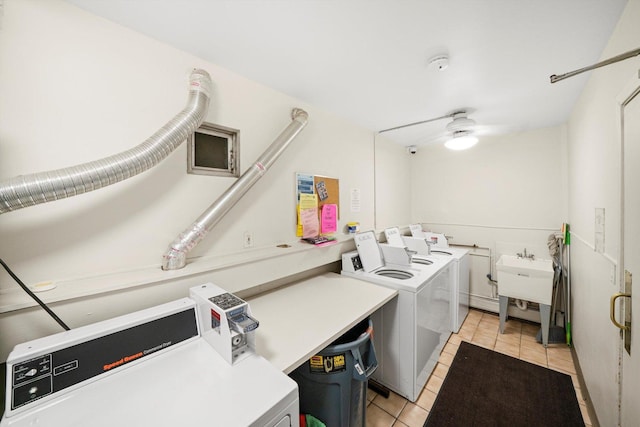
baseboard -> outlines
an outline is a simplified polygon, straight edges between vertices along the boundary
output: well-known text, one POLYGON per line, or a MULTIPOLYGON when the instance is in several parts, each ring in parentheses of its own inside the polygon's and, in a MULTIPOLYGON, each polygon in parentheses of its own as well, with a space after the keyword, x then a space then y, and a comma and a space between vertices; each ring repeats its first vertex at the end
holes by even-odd
POLYGON ((592 427, 600 427, 599 420, 598 422, 597 416, 584 379, 577 354, 574 346, 570 346, 572 357, 576 371, 576 375, 579 383, 583 399, 585 401, 592 427))

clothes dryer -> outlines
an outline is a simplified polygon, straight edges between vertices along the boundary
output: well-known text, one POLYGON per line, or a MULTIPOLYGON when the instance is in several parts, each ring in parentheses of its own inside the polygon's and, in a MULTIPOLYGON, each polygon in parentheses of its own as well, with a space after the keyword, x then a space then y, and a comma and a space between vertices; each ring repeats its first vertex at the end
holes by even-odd
MULTIPOLYGON (((246 312, 234 309, 233 320, 240 331, 228 335, 235 349, 247 353, 230 364, 203 336, 207 327, 199 319, 207 319, 208 324, 221 325, 212 308, 202 306, 190 297, 116 318, 17 345, 7 360, 7 388, 6 411, 0 425, 6 427, 46 426, 50 427, 175 426, 229 426, 282 427, 299 426, 298 389, 294 381, 263 358, 249 351, 246 338, 256 323, 247 322, 246 312)), ((223 301, 229 305, 230 297, 223 301)))

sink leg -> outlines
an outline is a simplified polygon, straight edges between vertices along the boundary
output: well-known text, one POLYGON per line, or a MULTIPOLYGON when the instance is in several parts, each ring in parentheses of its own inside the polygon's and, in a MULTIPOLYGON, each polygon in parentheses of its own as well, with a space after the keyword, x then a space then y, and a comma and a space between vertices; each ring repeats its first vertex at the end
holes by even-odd
POLYGON ((499 307, 500 329, 500 333, 504 335, 505 324, 508 316, 507 315, 509 297, 505 296, 499 295, 499 307))
POLYGON ((550 319, 550 305, 540 304, 541 329, 542 333, 542 342, 544 347, 548 346, 549 327, 550 319))

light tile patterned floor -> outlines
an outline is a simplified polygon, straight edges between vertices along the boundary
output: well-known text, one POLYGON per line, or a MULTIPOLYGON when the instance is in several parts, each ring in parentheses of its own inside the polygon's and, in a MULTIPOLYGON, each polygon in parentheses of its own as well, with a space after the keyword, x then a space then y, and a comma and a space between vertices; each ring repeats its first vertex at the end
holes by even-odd
POLYGON ((499 319, 497 314, 484 312, 471 309, 458 334, 452 334, 440 356, 439 361, 417 401, 413 403, 392 392, 388 399, 368 389, 367 402, 366 427, 422 427, 433 404, 455 354, 461 341, 465 341, 533 363, 571 375, 586 426, 592 426, 580 388, 570 349, 565 344, 550 344, 546 349, 536 341, 536 335, 539 329, 538 325, 512 318, 507 322, 504 335, 499 333, 499 319))

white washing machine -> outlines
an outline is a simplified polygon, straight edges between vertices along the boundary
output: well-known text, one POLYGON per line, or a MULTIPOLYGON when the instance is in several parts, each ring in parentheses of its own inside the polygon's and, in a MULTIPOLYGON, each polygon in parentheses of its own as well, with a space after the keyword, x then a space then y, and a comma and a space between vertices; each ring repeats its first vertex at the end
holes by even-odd
POLYGON ((452 260, 427 257, 432 263, 428 265, 412 263, 401 264, 385 263, 380 246, 372 231, 355 235, 357 251, 342 254, 342 274, 398 290, 398 296, 374 313, 371 317, 374 325, 374 344, 378 358, 378 367, 373 376, 375 380, 411 401, 415 403, 435 366, 441 351, 450 336, 449 323, 450 306, 448 297, 452 279, 452 260))
POLYGON ((410 225, 411 236, 402 236, 403 242, 408 248, 416 251, 421 254, 429 254, 433 256, 450 257, 454 259, 455 263, 454 272, 455 276, 451 299, 451 328, 452 332, 457 333, 469 312, 470 290, 470 259, 469 250, 461 248, 451 247, 443 234, 428 232, 423 231, 419 224, 410 225))
POLYGON ((176 301, 120 317, 53 335, 15 346, 7 362, 7 388, 6 411, 0 425, 4 427, 43 426, 51 427, 176 426, 229 426, 282 427, 299 426, 298 392, 296 383, 264 359, 240 343, 246 334, 233 333, 234 351, 247 352, 230 364, 202 335, 206 328, 199 319, 206 318, 214 322, 213 310, 200 315, 200 304, 188 297, 176 301))
MULTIPOLYGON (((421 246, 418 251, 414 247, 409 247, 404 240, 408 236, 403 236, 400 232, 398 227, 385 228, 384 232, 387 244, 389 246, 405 248, 409 251, 412 263, 430 264, 431 262, 428 251, 429 246, 425 241, 423 245, 428 249, 425 252, 421 246)), ((380 247, 384 248, 383 243, 380 247)), ((421 242, 417 242, 419 246, 421 242)), ((383 258, 385 255, 383 251, 383 258)))

